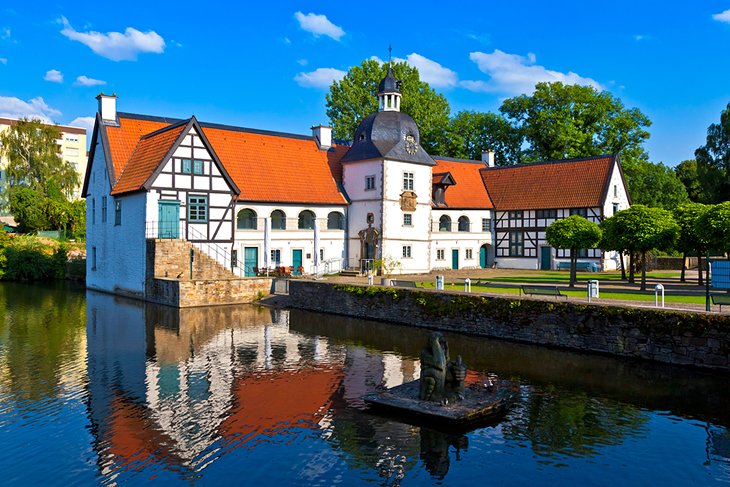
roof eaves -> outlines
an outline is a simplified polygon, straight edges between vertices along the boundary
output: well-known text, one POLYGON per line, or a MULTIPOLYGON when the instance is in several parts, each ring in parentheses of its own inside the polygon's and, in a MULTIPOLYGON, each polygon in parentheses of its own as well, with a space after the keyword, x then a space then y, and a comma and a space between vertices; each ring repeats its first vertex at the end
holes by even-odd
MULTIPOLYGON (((200 124, 197 120, 195 116, 191 116, 191 126, 194 126, 203 143, 213 158, 214 161, 217 165, 222 175, 236 195, 240 195, 241 191, 235 183, 218 156, 212 145, 205 134, 200 124)), ((185 134, 189 129, 189 128, 183 131, 185 134)))
POLYGON ((99 119, 99 114, 97 113, 93 130, 92 135, 90 147, 84 179, 81 195, 85 198, 88 196, 88 188, 91 171, 96 148, 96 139, 98 135, 99 119))

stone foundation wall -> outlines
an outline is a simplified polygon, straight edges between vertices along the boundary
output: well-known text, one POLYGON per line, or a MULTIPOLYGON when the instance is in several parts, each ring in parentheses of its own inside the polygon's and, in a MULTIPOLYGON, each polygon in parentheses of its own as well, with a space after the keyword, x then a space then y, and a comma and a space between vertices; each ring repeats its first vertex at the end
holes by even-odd
POLYGON ((270 294, 273 278, 248 278, 246 279, 190 280, 162 279, 151 279, 147 281, 146 300, 153 302, 181 308, 227 304, 233 304, 250 303, 258 300, 262 297, 270 294))
POLYGON ((345 285, 293 280, 290 284, 289 294, 292 307, 310 310, 404 324, 408 325, 592 352, 707 368, 730 370, 730 317, 723 315, 692 313, 524 298, 493 297, 453 292, 345 285))

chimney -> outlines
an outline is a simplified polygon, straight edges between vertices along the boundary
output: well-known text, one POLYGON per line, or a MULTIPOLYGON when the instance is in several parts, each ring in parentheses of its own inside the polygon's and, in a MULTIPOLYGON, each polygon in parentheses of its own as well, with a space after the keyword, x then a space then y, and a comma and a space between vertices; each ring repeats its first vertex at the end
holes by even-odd
POLYGON ((484 161, 487 167, 494 167, 495 165, 495 153, 492 151, 488 151, 484 150, 486 151, 482 151, 482 161, 484 161))
POLYGON ((117 113, 116 106, 117 96, 115 93, 111 95, 107 95, 102 92, 95 98, 98 100, 98 111, 101 116, 103 123, 109 125, 117 125, 117 113))
POLYGON ((332 145, 332 127, 321 125, 311 127, 313 136, 316 140, 319 148, 322 149, 329 149, 332 145))

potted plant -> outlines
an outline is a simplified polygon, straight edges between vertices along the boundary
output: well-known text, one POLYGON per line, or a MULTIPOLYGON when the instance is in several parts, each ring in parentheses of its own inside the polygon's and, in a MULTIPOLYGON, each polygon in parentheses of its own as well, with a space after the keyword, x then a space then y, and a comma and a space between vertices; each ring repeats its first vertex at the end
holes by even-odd
POLYGON ((398 260, 391 256, 387 255, 381 258, 374 261, 374 267, 380 270, 381 275, 386 276, 380 280, 383 286, 392 286, 391 277, 393 272, 401 267, 402 263, 398 260))

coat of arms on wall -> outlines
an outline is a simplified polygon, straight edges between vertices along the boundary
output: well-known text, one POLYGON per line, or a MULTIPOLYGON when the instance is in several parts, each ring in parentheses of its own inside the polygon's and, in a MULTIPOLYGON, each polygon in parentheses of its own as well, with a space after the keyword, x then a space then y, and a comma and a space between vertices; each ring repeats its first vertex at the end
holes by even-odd
POLYGON ((406 211, 408 212, 415 211, 416 209, 417 195, 412 191, 404 191, 400 197, 400 206, 402 211, 406 211))

